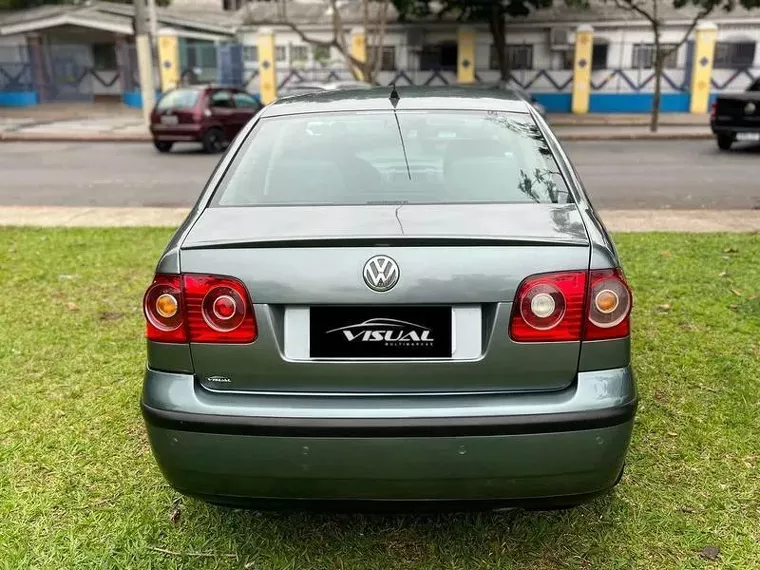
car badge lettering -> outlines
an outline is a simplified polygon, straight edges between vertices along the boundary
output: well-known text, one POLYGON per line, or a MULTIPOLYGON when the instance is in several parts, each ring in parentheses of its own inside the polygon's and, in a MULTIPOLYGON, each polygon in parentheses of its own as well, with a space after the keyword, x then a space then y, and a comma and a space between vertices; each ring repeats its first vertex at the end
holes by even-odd
POLYGON ((400 274, 399 268, 396 262, 390 257, 383 255, 379 255, 371 258, 365 263, 363 270, 363 275, 366 285, 372 290, 378 292, 385 292, 390 290, 397 284, 400 274))
POLYGON ((342 333, 346 341, 350 343, 370 343, 381 342, 389 346, 415 346, 430 345, 435 341, 431 329, 414 323, 394 319, 380 318, 375 318, 358 323, 341 327, 327 331, 326 334, 337 333, 342 333))
POLYGON ((206 378, 208 382, 219 383, 230 383, 233 381, 229 378, 224 376, 211 376, 206 378))

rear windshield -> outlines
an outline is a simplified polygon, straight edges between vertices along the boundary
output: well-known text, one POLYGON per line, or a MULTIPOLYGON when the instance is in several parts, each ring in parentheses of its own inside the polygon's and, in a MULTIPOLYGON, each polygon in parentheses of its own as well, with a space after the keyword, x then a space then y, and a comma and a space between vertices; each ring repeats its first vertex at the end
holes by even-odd
POLYGON ((194 108, 199 97, 200 93, 198 90, 192 89, 179 89, 170 92, 163 96, 159 101, 156 108, 160 110, 175 109, 190 109, 194 108))
POLYGON ((211 204, 222 206, 315 204, 313 205, 508 202, 564 203, 571 201, 551 152, 538 128, 528 115, 491 112, 383 112, 305 114, 261 120, 234 160, 211 204))

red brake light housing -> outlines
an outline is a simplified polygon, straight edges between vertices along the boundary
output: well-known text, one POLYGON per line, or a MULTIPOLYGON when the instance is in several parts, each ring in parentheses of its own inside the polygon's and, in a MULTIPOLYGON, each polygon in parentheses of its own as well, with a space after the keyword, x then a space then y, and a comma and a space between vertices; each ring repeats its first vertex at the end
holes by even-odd
POLYGON ((251 343, 257 339, 257 324, 252 304, 246 288, 239 280, 229 277, 197 274, 171 275, 158 274, 146 292, 143 305, 147 324, 147 338, 154 341, 172 343, 251 343), (176 312, 172 312, 172 299, 176 300, 176 312))
POLYGON ((510 323, 510 335, 513 340, 520 342, 545 342, 578 341, 581 337, 587 276, 586 271, 572 271, 531 276, 523 281, 518 289, 510 323))
POLYGON ((717 101, 713 101, 711 105, 710 118, 712 120, 716 119, 717 113, 717 101))
POLYGON ((630 313, 632 305, 632 295, 621 270, 617 269, 560 272, 530 276, 518 288, 511 317, 509 331, 510 337, 516 342, 555 342, 587 340, 600 340, 626 337, 630 332, 630 313))

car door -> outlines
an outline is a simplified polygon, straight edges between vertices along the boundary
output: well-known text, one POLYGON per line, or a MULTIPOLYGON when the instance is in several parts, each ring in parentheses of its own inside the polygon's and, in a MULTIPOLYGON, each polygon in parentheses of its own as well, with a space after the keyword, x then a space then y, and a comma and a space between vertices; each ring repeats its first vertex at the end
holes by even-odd
POLYGON ((262 106, 254 97, 249 94, 242 91, 235 91, 232 96, 235 107, 237 131, 241 129, 247 124, 249 120, 261 110, 262 106))
POLYGON ((227 89, 219 89, 212 92, 209 102, 209 107, 214 118, 224 130, 226 140, 231 141, 238 132, 236 111, 231 91, 227 89))

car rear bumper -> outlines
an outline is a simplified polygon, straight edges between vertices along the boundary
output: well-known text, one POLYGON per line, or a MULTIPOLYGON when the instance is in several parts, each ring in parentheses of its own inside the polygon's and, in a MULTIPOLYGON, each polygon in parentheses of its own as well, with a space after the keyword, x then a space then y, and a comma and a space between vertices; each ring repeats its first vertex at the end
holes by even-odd
POLYGON ((748 133, 760 133, 760 125, 751 125, 749 126, 741 125, 721 124, 713 122, 711 124, 711 129, 714 134, 725 134, 748 133))
POLYGON ((152 124, 149 128, 154 139, 158 141, 177 142, 195 142, 201 139, 203 132, 203 126, 198 124, 186 124, 170 125, 152 124))
POLYGON ((385 408, 392 398, 371 396, 372 408, 357 409, 350 396, 310 397, 315 406, 298 406, 305 396, 286 396, 294 402, 289 408, 281 397, 261 395, 245 416, 230 395, 211 394, 199 386, 191 375, 169 374, 148 370, 142 404, 151 445, 160 468, 171 485, 182 492, 224 502, 246 499, 277 499, 375 501, 487 501, 506 502, 589 495, 606 490, 615 483, 621 471, 632 430, 636 401, 635 385, 629 367, 605 371, 580 373, 573 388, 540 395, 405 396, 405 401, 433 398, 425 413, 405 413, 403 407, 385 408), (441 408, 449 400, 449 414, 441 408))

